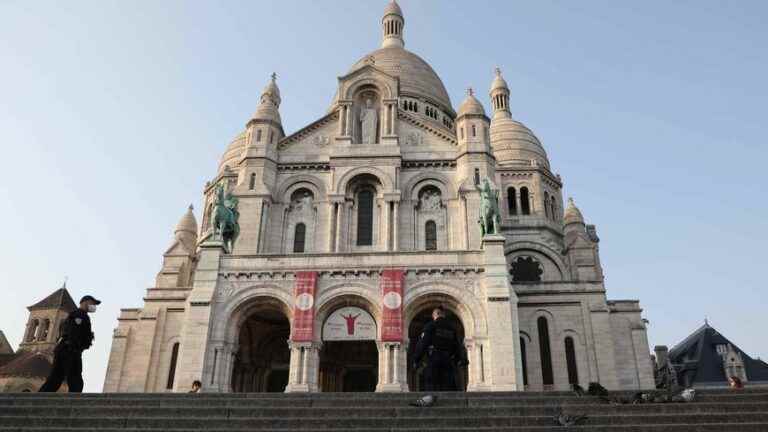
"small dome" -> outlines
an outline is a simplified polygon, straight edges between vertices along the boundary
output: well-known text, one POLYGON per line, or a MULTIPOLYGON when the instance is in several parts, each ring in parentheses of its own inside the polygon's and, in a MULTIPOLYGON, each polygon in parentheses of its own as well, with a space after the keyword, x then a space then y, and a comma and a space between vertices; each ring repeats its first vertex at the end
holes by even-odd
POLYGON ((515 120, 510 117, 501 117, 492 119, 490 127, 490 135, 492 152, 496 158, 498 163, 504 165, 531 165, 531 161, 534 160, 548 168, 549 164, 547 155, 542 145, 539 140, 530 129, 520 122, 515 120))
POLYGON ((466 115, 480 115, 485 116, 484 108, 478 99, 474 95, 473 89, 469 88, 466 97, 460 106, 458 111, 457 118, 466 115))
POLYGON ((252 120, 261 120, 270 121, 281 125, 281 117, 279 113, 278 108, 272 101, 267 99, 262 101, 252 116, 252 120))
POLYGON ((573 198, 569 197, 567 206, 564 213, 564 224, 566 225, 575 223, 584 225, 584 219, 582 214, 575 204, 573 198))
POLYGON ((271 79, 268 83, 264 88, 262 92, 262 103, 267 96, 278 108, 281 102, 281 97, 279 88, 276 83, 276 79, 277 77, 275 73, 271 74, 271 79))
POLYGON ((392 0, 387 6, 384 11, 383 17, 385 17, 392 14, 395 15, 399 15, 397 16, 403 17, 403 13, 400 7, 396 1, 392 0))
POLYGON ((280 91, 276 83, 276 74, 272 73, 271 79, 265 87, 260 98, 260 103, 250 120, 261 120, 274 122, 281 125, 281 119, 278 108, 281 102, 280 91))
POLYGON ((502 76, 500 68, 495 68, 495 76, 491 86, 490 91, 492 94, 495 90, 502 89, 508 92, 509 88, 507 83, 502 76))
POLYGON ((174 233, 183 232, 191 233, 196 235, 198 228, 197 222, 193 212, 193 206, 190 204, 186 213, 182 217, 175 228, 174 233))

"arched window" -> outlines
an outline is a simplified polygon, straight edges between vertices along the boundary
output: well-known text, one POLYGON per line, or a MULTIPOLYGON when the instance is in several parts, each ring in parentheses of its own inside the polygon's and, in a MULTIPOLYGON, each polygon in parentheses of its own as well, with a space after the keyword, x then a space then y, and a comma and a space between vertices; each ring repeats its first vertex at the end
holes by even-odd
POLYGON ((249 190, 253 190, 255 189, 256 175, 255 173, 252 173, 250 177, 249 186, 249 190))
POLYGON ((550 200, 551 210, 552 219, 556 221, 560 218, 558 218, 557 207, 557 202, 554 195, 553 195, 550 200))
POLYGON ((548 325, 547 319, 544 317, 539 317, 537 321, 542 372, 543 385, 553 385, 553 375, 551 353, 548 325))
POLYGON ((521 337, 520 339, 521 355, 522 364, 523 382, 524 386, 528 385, 527 362, 527 357, 525 339, 521 337))
POLYGON ((178 342, 173 345, 171 355, 170 365, 169 370, 167 382, 166 389, 171 390, 173 389, 179 350, 180 344, 178 342))
POLYGON ((509 187, 507 191, 508 209, 508 213, 511 215, 517 215, 517 201, 516 192, 514 187, 509 187))
POLYGON ((431 220, 426 222, 425 227, 425 250, 437 250, 437 230, 436 223, 431 220))
POLYGON ((293 251, 295 253, 305 253, 305 248, 306 226, 304 223, 298 223, 295 228, 294 240, 293 251))
POLYGON ((472 137, 476 137, 476 125, 473 124, 471 129, 472 131, 472 137))
POLYGON ((373 201, 374 195, 372 190, 364 190, 358 193, 357 229, 357 246, 371 246, 373 243, 373 201))
POLYGON ((261 141, 262 137, 262 130, 258 128, 256 136, 256 141, 259 142, 261 141))
POLYGON ((464 139, 464 129, 462 126, 460 129, 460 139, 464 139))
POLYGON ((520 189, 521 211, 523 215, 530 215, 530 207, 529 192, 527 187, 523 187, 520 189))
POLYGON ((270 144, 273 143, 274 143, 274 131, 270 129, 269 134, 269 140, 270 144))
POLYGON ((42 324, 42 326, 40 330, 40 334, 38 338, 38 340, 42 341, 46 341, 47 340, 50 328, 50 321, 49 319, 45 319, 42 324))
POLYGON ((32 342, 35 340, 37 331, 39 326, 39 322, 35 319, 36 320, 32 320, 30 324, 28 333, 26 338, 27 342, 32 342))
POLYGON ((569 384, 573 385, 578 383, 578 376, 576 358, 573 338, 569 336, 565 338, 565 349, 567 369, 569 384))
POLYGON ((475 168, 474 171, 474 184, 477 186, 481 185, 480 184, 480 172, 479 168, 475 168))
POLYGON ((548 192, 545 191, 544 194, 544 206, 545 214, 546 218, 550 219, 549 202, 549 196, 548 192))

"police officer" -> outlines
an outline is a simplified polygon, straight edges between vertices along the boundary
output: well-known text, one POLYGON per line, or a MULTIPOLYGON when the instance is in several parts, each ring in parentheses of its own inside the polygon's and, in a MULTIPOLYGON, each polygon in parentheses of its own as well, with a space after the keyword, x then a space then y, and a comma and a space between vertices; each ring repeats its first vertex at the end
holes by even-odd
POLYGON ((65 321, 61 325, 59 341, 54 351, 54 357, 53 366, 49 376, 46 381, 38 391, 43 392, 57 392, 64 379, 66 379, 69 391, 73 393, 81 393, 83 388, 82 369, 82 352, 91 346, 94 338, 88 313, 94 313, 101 302, 90 295, 86 295, 81 299, 79 308, 69 314, 65 321))
MULTIPOLYGON (((445 318, 445 310, 441 307, 436 307, 432 313, 433 320, 425 325, 415 350, 413 368, 416 369, 425 354, 427 358, 427 366, 424 371, 425 391, 450 391, 456 389, 454 364, 467 364, 466 353, 459 339, 458 334, 445 318)), ((435 400, 434 396, 428 395, 416 401, 413 405, 420 406, 431 406, 435 400)))

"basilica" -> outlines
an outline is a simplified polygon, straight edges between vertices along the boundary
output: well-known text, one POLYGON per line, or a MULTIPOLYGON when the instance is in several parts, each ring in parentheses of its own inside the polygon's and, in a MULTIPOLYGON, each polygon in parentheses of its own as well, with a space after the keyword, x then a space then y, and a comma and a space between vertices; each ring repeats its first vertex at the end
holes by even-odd
POLYGON ((511 113, 510 90, 500 70, 490 73, 488 94, 469 92, 455 109, 440 77, 423 58, 405 48, 405 16, 396 1, 387 4, 381 20, 381 46, 359 58, 338 80, 338 88, 327 111, 289 135, 284 131, 280 115, 281 95, 274 75, 264 88, 254 113, 224 151, 216 171, 204 187, 200 225, 191 206, 176 226, 154 286, 146 291, 141 309, 122 309, 114 332, 104 392, 182 392, 199 379, 205 392, 402 392, 423 390, 422 367, 411 361, 415 343, 434 306, 443 306, 466 346, 470 363, 456 371, 456 387, 463 391, 536 391, 563 390, 597 381, 609 389, 643 389, 655 386, 643 312, 637 300, 607 300, 599 252, 599 240, 595 226, 588 224, 572 200, 562 199, 563 179, 553 171, 541 141, 511 113))

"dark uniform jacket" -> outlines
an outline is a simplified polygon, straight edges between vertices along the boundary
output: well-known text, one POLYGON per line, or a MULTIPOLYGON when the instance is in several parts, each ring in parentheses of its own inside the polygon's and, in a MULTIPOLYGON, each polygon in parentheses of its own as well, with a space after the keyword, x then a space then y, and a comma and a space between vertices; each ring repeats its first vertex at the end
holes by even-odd
POLYGON ((76 351, 83 351, 87 349, 91 346, 94 339, 94 335, 92 331, 91 322, 89 318, 88 313, 78 308, 74 311, 70 313, 63 323, 61 330, 61 342, 76 351))
POLYGON ((419 362, 424 355, 428 350, 442 351, 456 361, 467 365, 467 359, 466 352, 459 339, 458 334, 445 318, 441 317, 426 324, 417 345, 415 352, 415 361, 419 362))

